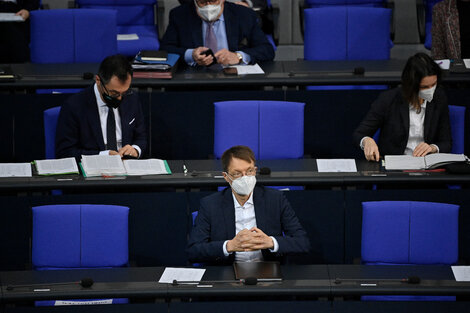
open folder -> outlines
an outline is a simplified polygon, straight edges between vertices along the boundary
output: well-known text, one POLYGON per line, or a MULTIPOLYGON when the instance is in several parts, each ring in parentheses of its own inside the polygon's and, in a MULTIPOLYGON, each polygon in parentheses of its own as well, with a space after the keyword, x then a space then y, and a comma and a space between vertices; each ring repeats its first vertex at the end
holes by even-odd
POLYGON ((266 280, 271 280, 276 281, 282 279, 281 271, 279 262, 266 262, 236 262, 233 264, 236 280, 241 279, 254 278, 266 280))

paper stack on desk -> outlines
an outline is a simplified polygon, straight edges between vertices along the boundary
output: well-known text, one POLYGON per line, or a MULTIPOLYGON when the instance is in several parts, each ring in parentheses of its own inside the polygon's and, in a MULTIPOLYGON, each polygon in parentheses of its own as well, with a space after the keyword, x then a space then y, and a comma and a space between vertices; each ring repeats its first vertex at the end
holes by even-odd
POLYGON ((171 171, 168 165, 167 161, 158 159, 136 160, 124 160, 123 162, 119 155, 94 155, 90 156, 82 155, 81 165, 85 177, 104 176, 140 175, 148 175, 171 174, 171 171))
POLYGON ((32 177, 31 163, 0 163, 0 177, 32 177))
POLYGON ((49 175, 72 174, 79 174, 78 167, 75 158, 71 157, 69 158, 56 159, 40 160, 35 160, 34 163, 36 167, 38 175, 49 175))
POLYGON ((389 155, 385 156, 385 170, 423 170, 436 168, 445 165, 457 162, 467 162, 467 157, 462 154, 438 153, 430 154, 423 157, 417 157, 406 155, 389 155))

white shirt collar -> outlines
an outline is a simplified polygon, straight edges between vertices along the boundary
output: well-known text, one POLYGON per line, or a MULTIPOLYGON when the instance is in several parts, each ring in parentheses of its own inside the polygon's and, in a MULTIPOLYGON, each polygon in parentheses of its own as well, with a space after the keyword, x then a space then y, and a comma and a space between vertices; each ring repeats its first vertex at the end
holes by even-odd
POLYGON ((232 191, 231 190, 234 203, 235 210, 236 208, 240 209, 241 208, 243 209, 246 204, 249 204, 254 205, 253 198, 253 196, 254 190, 253 190, 249 198, 246 202, 244 206, 240 205, 240 204, 236 198, 234 192, 232 191))

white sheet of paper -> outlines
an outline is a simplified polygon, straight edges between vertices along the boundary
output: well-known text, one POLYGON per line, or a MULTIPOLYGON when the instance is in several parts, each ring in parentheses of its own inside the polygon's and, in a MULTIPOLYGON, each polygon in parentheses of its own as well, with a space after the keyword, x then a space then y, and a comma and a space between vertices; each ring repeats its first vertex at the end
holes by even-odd
POLYGON ((24 22, 23 18, 21 16, 17 15, 14 14, 16 13, 0 13, 0 22, 24 22))
POLYGON ((199 282, 202 278, 205 272, 205 269, 191 268, 178 268, 166 267, 163 274, 160 278, 159 283, 173 283, 174 280, 181 281, 190 281, 199 282))
POLYGON ((257 74, 263 74, 265 73, 262 69, 258 64, 253 64, 255 65, 242 65, 230 66, 237 69, 237 75, 257 74))
POLYGON ((32 177, 31 163, 1 163, 0 166, 0 177, 32 177))
POLYGON ((441 69, 445 70, 449 70, 450 66, 450 60, 448 59, 444 59, 440 60, 435 60, 435 62, 439 65, 441 69))
POLYGON ((463 59, 465 65, 467 69, 470 69, 470 59, 463 59))
POLYGON ((357 172, 356 164, 354 159, 319 159, 315 160, 317 161, 318 172, 357 172))
POLYGON ((128 160, 124 160, 123 163, 128 175, 152 175, 165 174, 169 174, 166 168, 164 160, 156 159, 134 160, 130 159, 128 160))
POLYGON ((470 281, 470 266, 451 266, 456 281, 470 281))
POLYGON ((117 34, 117 40, 138 40, 139 38, 140 37, 136 34, 134 33, 132 34, 117 34))

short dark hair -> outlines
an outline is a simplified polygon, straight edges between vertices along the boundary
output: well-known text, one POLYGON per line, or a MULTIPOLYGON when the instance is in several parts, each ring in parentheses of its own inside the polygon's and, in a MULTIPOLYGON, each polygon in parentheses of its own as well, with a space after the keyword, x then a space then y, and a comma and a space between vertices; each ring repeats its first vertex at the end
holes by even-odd
POLYGON ((418 95, 421 81, 424 77, 437 75, 437 82, 440 83, 441 77, 441 69, 431 57, 424 53, 418 53, 409 58, 403 70, 401 79, 402 85, 402 90, 404 98, 410 103, 414 106, 419 106, 419 102, 418 95))
POLYGON ((101 62, 98 73, 100 79, 102 79, 104 84, 108 84, 112 77, 116 76, 122 83, 128 80, 128 75, 132 75, 132 67, 130 63, 126 57, 122 55, 118 54, 116 55, 112 55, 107 57, 101 62))
POLYGON ((232 160, 232 158, 235 158, 243 160, 247 162, 256 162, 254 153, 253 152, 248 146, 238 145, 239 146, 234 146, 226 150, 223 154, 221 158, 223 169, 226 172, 228 172, 228 169, 232 160))

